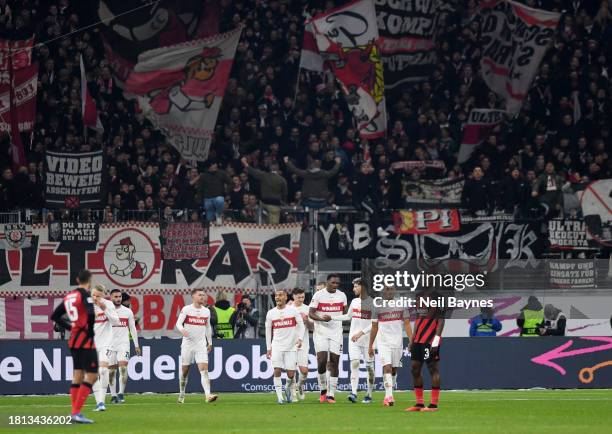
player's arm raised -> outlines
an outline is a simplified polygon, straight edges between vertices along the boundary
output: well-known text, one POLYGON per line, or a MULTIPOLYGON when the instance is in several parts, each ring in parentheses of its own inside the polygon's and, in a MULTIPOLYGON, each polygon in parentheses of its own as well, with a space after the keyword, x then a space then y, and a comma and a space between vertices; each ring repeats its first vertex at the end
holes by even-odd
POLYGON ((176 329, 183 335, 181 336, 187 337, 188 333, 186 329, 185 329, 183 325, 186 318, 186 314, 182 308, 179 316, 175 325, 176 329))
POLYGON ((140 356, 141 354, 141 350, 139 344, 137 331, 134 316, 130 309, 130 312, 128 318, 128 325, 132 339, 133 342, 135 347, 136 354, 140 356))
POLYGON ((111 302, 110 301, 107 305, 107 300, 100 298, 100 302, 105 305, 105 307, 104 311, 106 316, 108 320, 112 326, 116 326, 120 324, 120 321, 119 316, 117 310, 111 302))
POLYGON ((267 316, 266 314, 265 329, 266 348, 267 350, 266 355, 269 360, 271 358, 271 354, 272 332, 272 322, 270 316, 270 312, 269 310, 267 316))

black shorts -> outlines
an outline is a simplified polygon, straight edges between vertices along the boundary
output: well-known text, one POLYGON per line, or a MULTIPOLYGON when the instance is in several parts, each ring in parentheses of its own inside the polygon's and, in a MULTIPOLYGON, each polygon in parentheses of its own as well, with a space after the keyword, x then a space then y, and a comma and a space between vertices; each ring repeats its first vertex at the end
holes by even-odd
POLYGON ((71 353, 73 361, 73 370, 83 370, 90 373, 98 373, 98 358, 96 349, 71 349, 71 353))
POLYGON ((435 361, 436 362, 440 360, 440 346, 437 347, 436 354, 431 358, 431 343, 414 343, 411 350, 411 360, 415 361, 431 363, 435 361))

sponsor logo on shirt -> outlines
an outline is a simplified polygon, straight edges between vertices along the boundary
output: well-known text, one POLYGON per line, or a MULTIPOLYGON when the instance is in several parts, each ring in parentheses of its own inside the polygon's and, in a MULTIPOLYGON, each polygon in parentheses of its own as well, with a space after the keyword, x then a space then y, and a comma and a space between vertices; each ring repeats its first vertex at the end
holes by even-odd
POLYGON ((104 312, 101 312, 96 315, 95 323, 98 323, 96 324, 107 322, 108 320, 104 312))
POLYGON ((343 302, 340 302, 336 303, 319 303, 317 307, 317 310, 323 312, 338 312, 342 313, 344 308, 344 304, 343 302))
POLYGON ((295 327, 297 324, 295 317, 289 317, 291 318, 286 318, 274 320, 272 322, 272 328, 275 329, 282 328, 295 327))
POLYGON ((388 312, 383 312, 378 315, 378 318, 379 322, 394 321, 404 320, 403 319, 403 311, 390 311, 388 312))
POLYGON ((199 326, 206 326, 208 323, 208 317, 203 317, 193 316, 187 315, 184 324, 187 324, 199 326))
POLYGON ((355 308, 353 310, 352 308, 353 316, 354 318, 363 319, 371 319, 372 315, 371 311, 366 310, 362 310, 355 308))
POLYGON ((119 324, 113 327, 128 327, 128 318, 119 318, 119 324))

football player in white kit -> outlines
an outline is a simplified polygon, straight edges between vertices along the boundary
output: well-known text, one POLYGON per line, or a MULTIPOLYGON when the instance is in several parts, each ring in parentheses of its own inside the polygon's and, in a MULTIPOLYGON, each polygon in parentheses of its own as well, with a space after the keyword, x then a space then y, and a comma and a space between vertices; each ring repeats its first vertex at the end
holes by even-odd
POLYGON ((297 392, 297 397, 301 400, 305 400, 304 385, 308 376, 309 354, 310 346, 309 331, 314 329, 314 323, 308 318, 309 310, 309 305, 304 304, 305 294, 304 290, 300 288, 295 288, 292 292, 293 303, 292 304, 298 311, 301 315, 304 322, 305 330, 301 348, 298 349, 297 354, 298 379, 297 392))
POLYGON ((309 308, 309 316, 314 322, 313 341, 317 357, 318 369, 318 380, 320 391, 320 402, 335 403, 335 393, 337 386, 339 370, 339 362, 342 352, 343 330, 341 321, 331 321, 336 317, 346 313, 347 305, 346 295, 338 289, 340 285, 340 276, 336 274, 329 274, 327 278, 326 287, 314 293, 309 308), (326 372, 329 353, 330 376, 329 381, 329 392, 326 372))
POLYGON ((94 411, 106 411, 105 398, 109 380, 109 369, 113 331, 111 327, 119 323, 119 319, 112 302, 103 298, 106 292, 104 285, 98 284, 93 287, 92 296, 94 303, 95 318, 94 329, 94 340, 98 356, 99 366, 98 379, 92 388, 97 405, 94 411))
POLYGON ((410 317, 408 309, 403 307, 395 307, 395 287, 391 286, 385 286, 382 295, 382 299, 374 303, 374 309, 372 317, 372 326, 369 343, 369 356, 374 357, 374 342, 376 339, 376 345, 383 369, 383 376, 385 392, 384 406, 394 406, 393 389, 398 368, 401 367, 401 360, 403 352, 403 326, 409 341, 409 346, 412 339, 412 334, 410 322, 410 317), (391 303, 382 304, 390 301, 391 303))
POLYGON ((348 350, 349 358, 351 366, 351 374, 350 378, 351 392, 348 396, 348 400, 354 403, 357 401, 357 392, 359 380, 360 359, 365 362, 367 373, 367 393, 362 403, 372 403, 372 393, 375 379, 374 362, 374 358, 369 355, 369 336, 372 324, 372 320, 373 300, 368 294, 364 286, 364 282, 361 278, 353 279, 353 290, 355 297, 351 302, 346 315, 336 317, 334 320, 343 321, 351 321, 349 333, 348 350))
POLYGON ((265 331, 267 351, 267 358, 271 360, 274 371, 273 380, 278 404, 283 404, 281 371, 286 369, 287 377, 285 388, 285 399, 287 403, 291 403, 295 394, 295 370, 297 362, 297 350, 301 347, 305 329, 302 316, 294 306, 287 305, 288 295, 285 290, 275 290, 276 307, 267 312, 265 323, 265 331))
POLYGON ((111 292, 111 300, 119 318, 119 323, 113 326, 113 333, 110 357, 109 355, 111 385, 114 383, 117 367, 119 371, 119 394, 116 396, 116 388, 111 386, 111 403, 125 403, 124 394, 128 378, 127 368, 130 357, 130 334, 134 343, 136 355, 141 355, 141 352, 138 341, 138 335, 132 310, 122 305, 122 294, 120 289, 113 289, 111 292))
POLYGON ((191 294, 193 303, 182 308, 176 324, 176 327, 183 336, 181 347, 182 370, 179 380, 179 392, 178 403, 184 403, 185 393, 190 365, 196 362, 201 378, 201 383, 205 393, 206 402, 210 403, 217 400, 218 396, 210 393, 210 382, 208 370, 208 354, 212 349, 212 331, 210 310, 204 306, 206 295, 202 289, 192 289, 191 294))

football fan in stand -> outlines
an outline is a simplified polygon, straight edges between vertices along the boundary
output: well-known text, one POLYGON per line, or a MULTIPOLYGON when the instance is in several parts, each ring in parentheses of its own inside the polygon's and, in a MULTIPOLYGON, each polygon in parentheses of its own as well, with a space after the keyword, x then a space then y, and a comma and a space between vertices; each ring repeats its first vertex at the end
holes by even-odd
POLYGON ((341 321, 331 321, 336 317, 346 314, 347 306, 347 299, 345 294, 338 290, 340 283, 340 276, 336 274, 329 274, 327 280, 325 288, 315 292, 309 306, 309 317, 315 322, 314 327, 313 340, 317 357, 318 369, 318 380, 320 391, 320 402, 335 403, 335 392, 337 387, 339 370, 339 361, 342 353, 343 329, 341 321), (329 381, 327 380, 328 354, 330 363, 329 368, 330 374, 329 381))
MULTIPOLYGON (((70 395, 72 407, 71 417, 72 423, 84 423, 89 424, 93 422, 81 413, 81 409, 92 390, 92 386, 98 378, 98 359, 94 341, 94 329, 95 319, 94 302, 90 292, 92 274, 89 270, 81 270, 77 276, 78 287, 67 294, 61 304, 57 306, 52 315, 51 319, 62 328, 71 331, 70 338, 68 344, 73 361, 73 376, 70 388, 70 395), (68 319, 63 316, 67 315, 68 319)), ((99 301, 98 305, 102 310, 106 310, 106 304, 99 301)))
POLYGON ((442 308, 425 305, 424 300, 429 299, 438 299, 441 295, 431 290, 426 290, 416 299, 416 316, 414 328, 414 336, 410 348, 412 364, 411 368, 416 401, 415 405, 406 409, 406 411, 437 411, 440 391, 440 379, 439 366, 441 337, 445 322, 445 312, 442 308), (426 363, 430 374, 432 387, 430 403, 426 408, 424 404, 422 368, 423 363, 426 363))
POLYGON ((217 400, 218 396, 210 392, 210 382, 208 368, 208 354, 212 349, 212 336, 211 317, 210 310, 204 306, 206 295, 202 289, 192 289, 191 294, 193 303, 182 308, 179 315, 176 325, 177 330, 182 334, 181 354, 182 366, 181 373, 179 379, 179 392, 178 403, 183 405, 185 397, 185 393, 190 365, 196 362, 201 378, 201 383, 205 393, 206 402, 210 403, 217 400))
POLYGON ((304 323, 301 315, 293 305, 287 305, 288 295, 285 290, 275 290, 276 307, 267 312, 265 323, 265 331, 267 351, 267 358, 271 360, 274 371, 273 381, 278 404, 283 404, 281 371, 286 370, 287 376, 285 387, 285 402, 290 403, 296 398, 295 370, 297 363, 297 352, 302 346, 302 341, 305 331, 304 323))

